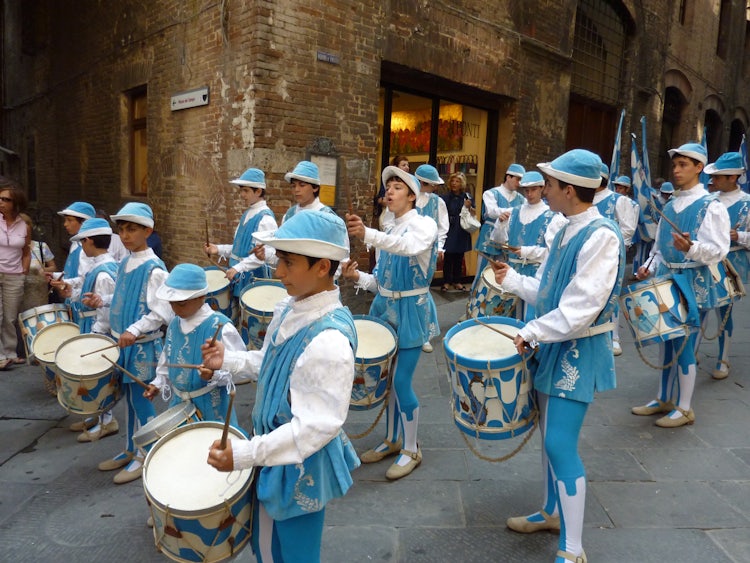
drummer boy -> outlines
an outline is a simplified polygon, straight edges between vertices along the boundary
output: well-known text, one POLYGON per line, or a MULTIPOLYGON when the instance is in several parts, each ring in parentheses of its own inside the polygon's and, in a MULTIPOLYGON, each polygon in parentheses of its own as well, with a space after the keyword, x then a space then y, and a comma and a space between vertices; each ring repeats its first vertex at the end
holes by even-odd
POLYGON ((271 277, 263 271, 265 263, 264 255, 255 250, 254 235, 257 232, 276 230, 278 226, 273 213, 268 206, 265 199, 266 182, 263 171, 256 168, 249 168, 240 177, 230 181, 238 187, 240 196, 247 207, 241 218, 234 235, 234 241, 232 245, 220 245, 212 244, 207 241, 204 245, 204 250, 209 256, 218 254, 220 258, 229 260, 230 269, 226 272, 226 276, 232 283, 234 297, 239 298, 243 290, 256 277, 271 277))
POLYGON ((348 253, 347 231, 342 219, 330 212, 308 211, 291 217, 274 233, 256 235, 260 241, 274 248, 279 259, 276 275, 284 284, 289 296, 277 305, 261 351, 227 352, 222 342, 203 345, 204 364, 211 369, 225 369, 233 374, 247 373, 258 379, 258 390, 252 416, 254 436, 249 440, 230 440, 225 450, 219 449, 220 441, 214 442, 208 454, 208 463, 221 471, 257 466, 256 495, 259 501, 254 507, 252 547, 260 561, 319 561, 326 502, 345 494, 353 482, 350 474, 359 464, 354 448, 342 428, 348 412, 353 379, 356 332, 351 312, 342 305, 334 277, 338 264, 348 253))
MULTIPOLYGON (((156 362, 162 351, 162 334, 159 327, 170 323, 174 315, 169 303, 157 298, 156 293, 166 280, 167 272, 164 264, 147 245, 147 239, 153 230, 154 222, 152 209, 144 203, 129 202, 112 219, 116 222, 123 245, 132 253, 120 262, 115 289, 110 308, 111 333, 121 348, 118 364, 126 371, 146 383, 154 378, 156 362)), ((112 458, 102 462, 97 466, 102 472, 123 468, 113 479, 117 485, 141 478, 143 458, 136 454, 132 436, 139 428, 156 415, 152 404, 136 387, 130 376, 123 374, 122 382, 126 404, 126 441, 124 450, 112 458)))
MULTIPOLYGON (((164 346, 159 359, 155 378, 144 393, 145 398, 152 399, 160 390, 165 401, 171 399, 170 408, 188 400, 194 404, 203 421, 224 422, 228 409, 230 391, 235 390, 229 371, 213 370, 202 367, 201 345, 216 334, 217 341, 222 342, 226 350, 235 352, 247 349, 230 319, 205 303, 207 293, 209 289, 205 271, 199 266, 192 264, 179 264, 170 273, 165 283, 156 291, 156 297, 169 303, 175 315, 167 329, 164 346)), ((231 413, 230 425, 239 428, 234 408, 231 413)))

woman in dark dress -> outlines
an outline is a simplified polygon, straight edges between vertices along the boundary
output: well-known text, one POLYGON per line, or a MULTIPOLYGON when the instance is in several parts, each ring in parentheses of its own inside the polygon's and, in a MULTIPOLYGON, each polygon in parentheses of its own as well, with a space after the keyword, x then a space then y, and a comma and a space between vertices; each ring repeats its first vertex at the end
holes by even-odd
POLYGON ((462 278, 462 270, 464 253, 472 249, 471 235, 461 227, 459 215, 463 207, 469 208, 470 213, 475 214, 475 204, 470 194, 466 192, 466 176, 458 171, 450 176, 448 182, 449 192, 440 196, 445 200, 449 218, 449 228, 444 248, 445 248, 443 269, 444 283, 441 290, 446 291, 454 289, 464 292, 465 288, 461 282, 462 278))

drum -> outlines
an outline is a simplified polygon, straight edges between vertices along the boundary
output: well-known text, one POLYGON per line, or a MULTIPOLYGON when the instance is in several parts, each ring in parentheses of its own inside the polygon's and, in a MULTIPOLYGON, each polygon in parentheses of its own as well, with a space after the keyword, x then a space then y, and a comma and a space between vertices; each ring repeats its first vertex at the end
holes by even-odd
POLYGON ((392 327, 385 322, 377 318, 363 315, 355 315, 354 320, 358 342, 355 358, 355 370, 350 405, 350 410, 366 410, 376 407, 382 403, 388 390, 392 369, 392 365, 397 347, 397 336, 392 327))
POLYGON ((448 365, 453 397, 451 402, 454 422, 461 431, 477 438, 491 440, 501 440, 521 435, 532 428, 536 419, 536 407, 532 393, 531 352, 522 356, 518 354, 512 339, 525 324, 519 320, 502 317, 485 317, 482 321, 495 327, 511 337, 507 337, 471 319, 457 324, 448 331, 443 341, 444 350, 448 365))
POLYGON ((51 394, 57 396, 55 361, 55 355, 59 346, 71 339, 80 335, 80 329, 77 324, 70 322, 58 322, 44 327, 39 330, 34 337, 31 344, 31 352, 38 361, 42 370, 45 389, 51 394))
POLYGON ((669 275, 647 279, 630 285, 623 289, 620 298, 621 308, 628 325, 632 332, 637 346, 643 346, 663 342, 688 335, 688 331, 686 327, 687 313, 687 305, 684 297, 669 275))
POLYGON ((732 264, 728 259, 724 259, 717 264, 709 267, 709 269, 715 281, 718 295, 717 302, 718 307, 726 306, 739 299, 745 295, 745 289, 740 277, 732 264))
POLYGON ((71 314, 69 308, 64 304, 49 304, 32 308, 24 311, 18 315, 18 324, 23 337, 27 356, 28 358, 33 353, 32 342, 36 334, 43 328, 52 324, 71 321, 71 314))
POLYGON ((241 326, 240 333, 247 346, 248 350, 261 350, 267 328, 272 318, 274 309, 277 303, 289 295, 280 280, 263 279, 254 281, 243 291, 240 298, 241 314, 241 326))
POLYGON ((146 452, 148 447, 156 442, 172 430, 186 424, 199 421, 199 419, 196 413, 196 407, 192 402, 186 401, 169 408, 151 420, 139 429, 133 436, 133 441, 135 446, 146 452))
POLYGON ((222 313, 234 322, 235 318, 234 302, 232 298, 232 293, 230 285, 230 281, 226 278, 226 272, 216 267, 204 267, 206 275, 209 289, 206 295, 206 303, 214 310, 222 313))
POLYGON ((85 415, 98 414, 111 408, 120 397, 120 382, 112 362, 117 362, 120 352, 113 339, 107 336, 98 334, 80 334, 62 343, 55 354, 58 388, 57 397, 59 402, 68 412, 85 415))
MULTIPOLYGON (((215 562, 237 554, 250 538, 252 510, 250 489, 254 473, 250 469, 227 473, 218 471, 206 463, 209 447, 216 440, 221 438, 223 424, 216 422, 198 422, 174 429, 155 444, 146 457, 142 475, 145 494, 154 523, 153 531, 156 547, 174 561, 215 562)), ((243 439, 239 430, 229 427, 230 437, 243 439)))
POLYGON ((517 308, 520 306, 520 298, 513 294, 504 290, 496 283, 494 273, 491 266, 487 266, 483 271, 481 276, 478 281, 470 298, 467 310, 469 317, 500 316, 511 317, 516 315, 517 308))

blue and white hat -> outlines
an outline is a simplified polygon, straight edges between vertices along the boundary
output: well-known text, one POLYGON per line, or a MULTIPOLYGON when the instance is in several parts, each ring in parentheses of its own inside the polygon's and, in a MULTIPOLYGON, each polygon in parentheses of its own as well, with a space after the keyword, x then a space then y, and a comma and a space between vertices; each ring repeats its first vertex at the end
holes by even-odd
POLYGON ((436 168, 428 164, 421 164, 416 170, 414 175, 421 181, 430 184, 436 185, 440 185, 444 184, 444 180, 440 176, 436 168))
POLYGON ((208 294, 209 289, 206 274, 203 268, 193 264, 183 263, 185 264, 178 264, 169 274, 164 284, 159 287, 155 294, 158 299, 174 302, 184 301, 208 294))
POLYGON ((254 238, 259 242, 270 246, 278 250, 315 258, 325 258, 336 261, 341 261, 349 255, 348 233, 344 221, 337 215, 328 211, 310 210, 297 213, 282 224, 280 228, 275 231, 256 232, 254 238))
POLYGON ((609 179, 610 173, 609 167, 603 162, 602 161, 601 167, 600 174, 603 179, 609 179))
POLYGON ((92 218, 84 221, 81 226, 77 234, 71 237, 70 241, 78 241, 95 236, 102 235, 112 235, 113 233, 110 223, 104 219, 98 218, 92 218))
POLYGON ((321 183, 319 175, 319 170, 317 165, 309 161, 300 161, 291 172, 285 174, 285 181, 290 182, 295 179, 315 185, 320 185, 321 183))
POLYGON ((673 158, 678 155, 689 157, 702 163, 705 165, 708 159, 706 148, 698 143, 686 143, 677 148, 668 150, 669 158, 673 158))
POLYGON ((419 196, 420 190, 420 186, 419 182, 415 176, 395 166, 390 165, 384 168, 381 175, 381 179, 384 186, 390 178, 396 176, 402 180, 412 191, 415 195, 419 196))
POLYGON ((544 179, 541 173, 534 171, 530 171, 525 173, 521 179, 520 183, 520 187, 524 188, 540 186, 544 186, 544 179))
POLYGON ((715 163, 708 164, 705 168, 704 173, 711 175, 725 175, 729 176, 736 175, 742 175, 746 169, 743 162, 742 155, 738 152, 729 152, 720 156, 715 163))
POLYGON ((540 163, 536 166, 546 174, 561 181, 571 185, 594 189, 601 186, 601 176, 602 162, 599 156, 585 149, 574 149, 565 153, 549 163, 540 163))
POLYGON ((659 191, 662 193, 667 194, 673 194, 675 190, 673 184, 670 182, 666 181, 661 184, 659 191))
POLYGON ((630 187, 631 187, 631 181, 630 177, 623 175, 622 176, 618 176, 612 184, 630 187))
POLYGON ((265 176, 262 170, 255 168, 248 168, 240 177, 229 181, 233 184, 244 187, 266 189, 265 176))
POLYGON ((506 171, 506 175, 510 175, 522 178, 526 171, 522 165, 516 163, 512 163, 506 171))
POLYGON ((152 229, 154 225, 153 211, 147 204, 138 202, 129 202, 123 206, 117 214, 112 216, 111 219, 116 222, 119 221, 125 221, 141 225, 152 229))
POLYGON ((71 216, 80 218, 85 220, 96 217, 96 212, 92 204, 85 202, 74 202, 61 211, 57 212, 59 216, 71 216))

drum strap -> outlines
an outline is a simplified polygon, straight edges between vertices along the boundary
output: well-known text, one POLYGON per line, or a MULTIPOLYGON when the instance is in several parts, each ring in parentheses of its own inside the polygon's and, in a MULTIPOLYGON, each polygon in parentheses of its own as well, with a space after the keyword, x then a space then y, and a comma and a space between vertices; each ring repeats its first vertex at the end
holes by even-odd
POLYGON ((729 251, 730 252, 736 252, 742 250, 748 250, 748 249, 742 246, 730 246, 729 251))
POLYGON ((429 292, 429 287, 425 287, 408 290, 400 291, 392 291, 378 286, 378 293, 382 296, 387 298, 398 299, 420 295, 425 294, 429 292))
POLYGON ((78 312, 79 318, 84 318, 95 317, 97 313, 97 310, 92 310, 90 311, 82 311, 78 312))
MULTIPOLYGON (((160 330, 155 332, 149 333, 141 335, 138 339, 138 344, 141 344, 159 339, 163 337, 163 334, 160 330)), ((118 340, 121 334, 113 330, 109 331, 115 340, 118 340)))
POLYGON ((697 268, 703 266, 703 264, 696 262, 690 262, 676 263, 666 262, 666 266, 672 269, 686 269, 697 268))
POLYGON ((615 326, 614 322, 610 321, 599 325, 595 325, 590 327, 584 331, 576 335, 575 339, 589 337, 609 332, 613 330, 615 326))
POLYGON ((206 394, 214 390, 218 386, 210 384, 197 390, 188 392, 181 391, 173 387, 174 394, 184 401, 188 401, 206 394))

